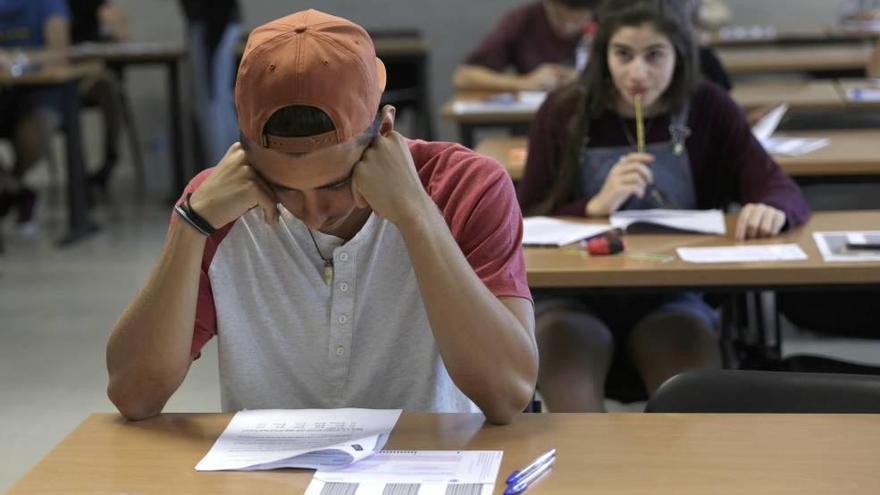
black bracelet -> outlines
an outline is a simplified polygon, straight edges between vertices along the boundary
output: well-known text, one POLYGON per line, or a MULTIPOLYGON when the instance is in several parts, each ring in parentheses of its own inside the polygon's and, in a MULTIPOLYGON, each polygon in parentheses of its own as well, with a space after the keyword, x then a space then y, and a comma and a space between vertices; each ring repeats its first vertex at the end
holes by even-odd
POLYGON ((185 199, 186 207, 187 212, 192 220, 196 222, 201 228, 204 231, 208 233, 208 235, 213 234, 217 229, 208 221, 203 217, 196 212, 192 207, 190 203, 191 193, 187 194, 185 199))
POLYGON ((185 201, 176 204, 174 208, 177 214, 196 230, 204 235, 209 236, 213 234, 217 230, 209 222, 193 210, 189 202, 191 194, 187 194, 185 201))

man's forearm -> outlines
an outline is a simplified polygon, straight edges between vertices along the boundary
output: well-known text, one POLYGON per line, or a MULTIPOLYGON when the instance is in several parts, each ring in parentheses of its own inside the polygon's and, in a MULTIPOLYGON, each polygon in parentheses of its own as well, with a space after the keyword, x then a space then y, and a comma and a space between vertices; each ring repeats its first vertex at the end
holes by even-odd
POLYGON ((398 225, 406 244, 416 275, 430 324, 445 365, 456 385, 478 405, 493 423, 506 423, 526 405, 531 396, 537 376, 537 350, 533 333, 534 321, 530 303, 526 302, 527 314, 516 315, 488 290, 469 264, 449 231, 444 219, 434 204, 430 203, 398 225))
POLYGON ((164 405, 183 380, 191 362, 190 354, 196 309, 201 263, 204 249, 205 237, 180 220, 172 228, 164 250, 146 285, 130 304, 112 332, 107 349, 107 363, 109 375, 108 395, 123 415, 132 419, 142 419, 159 413, 164 405))
POLYGON ((516 74, 495 71, 490 69, 474 65, 464 65, 458 67, 455 72, 453 78, 454 86, 459 90, 515 91, 523 89, 523 85, 524 77, 516 74))

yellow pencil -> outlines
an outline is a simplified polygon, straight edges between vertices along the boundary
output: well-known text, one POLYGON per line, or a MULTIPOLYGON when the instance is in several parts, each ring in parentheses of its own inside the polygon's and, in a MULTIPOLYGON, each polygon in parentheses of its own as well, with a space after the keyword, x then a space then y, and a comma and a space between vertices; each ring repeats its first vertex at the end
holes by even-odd
POLYGON ((636 121, 636 130, 637 150, 640 154, 645 152, 645 145, 644 124, 641 103, 641 95, 635 95, 634 100, 634 105, 636 121))

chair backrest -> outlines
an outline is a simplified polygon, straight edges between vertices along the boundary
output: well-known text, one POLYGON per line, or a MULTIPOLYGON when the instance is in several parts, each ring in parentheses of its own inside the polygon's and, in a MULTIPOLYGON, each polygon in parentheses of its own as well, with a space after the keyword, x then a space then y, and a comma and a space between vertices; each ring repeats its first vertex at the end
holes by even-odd
POLYGON ((699 370, 684 373, 671 378, 663 383, 646 405, 646 412, 723 413, 880 413, 880 376, 867 375, 738 370, 699 370))

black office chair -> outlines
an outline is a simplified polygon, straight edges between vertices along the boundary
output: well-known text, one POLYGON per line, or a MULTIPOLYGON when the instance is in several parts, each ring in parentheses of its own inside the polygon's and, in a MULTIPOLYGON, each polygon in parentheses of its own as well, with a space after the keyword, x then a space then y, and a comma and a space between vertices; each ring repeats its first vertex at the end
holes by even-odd
POLYGON ((680 374, 667 380, 647 403, 646 412, 713 413, 880 413, 880 377, 867 375, 740 370, 699 370, 680 374))

